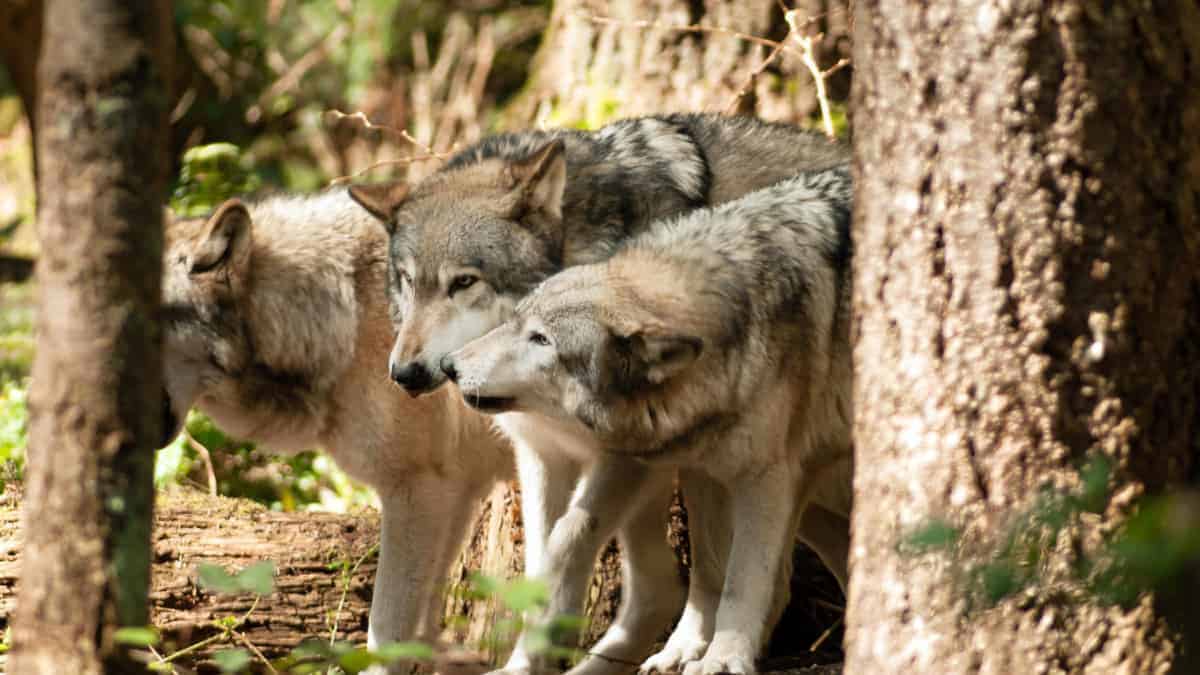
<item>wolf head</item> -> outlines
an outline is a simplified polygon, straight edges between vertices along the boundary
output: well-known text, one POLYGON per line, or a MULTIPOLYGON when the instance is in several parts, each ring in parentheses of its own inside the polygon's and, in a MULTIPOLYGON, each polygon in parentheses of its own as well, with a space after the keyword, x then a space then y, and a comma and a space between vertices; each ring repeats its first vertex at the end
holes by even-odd
MULTIPOLYGON (((384 313, 359 302, 359 283, 380 288, 362 296, 382 296, 383 232, 341 189, 310 195, 277 195, 247 204, 235 199, 223 203, 209 218, 172 221, 167 227, 163 279, 164 375, 175 431, 188 408, 198 404, 230 434, 249 438, 284 452, 313 447, 329 418, 329 396, 352 365, 360 347, 360 328, 384 313)), ((370 334, 369 339, 391 342, 390 330, 383 335, 370 334)))
POLYGON ((440 366, 444 356, 505 322, 519 300, 561 266, 564 236, 562 206, 566 180, 566 161, 562 139, 542 140, 521 159, 487 158, 450 166, 421 183, 411 192, 399 185, 359 186, 351 188, 350 196, 385 223, 390 233, 388 287, 398 336, 388 362, 392 378, 414 396, 435 389, 447 379, 440 366))
POLYGON ((235 199, 224 203, 207 219, 185 219, 170 221, 166 231, 163 276, 164 367, 169 426, 165 430, 167 442, 178 433, 187 412, 208 382, 218 379, 227 371, 241 369, 240 356, 245 353, 242 324, 230 312, 247 278, 251 246, 251 219, 245 204, 235 199))
POLYGON ((618 411, 638 409, 637 401, 650 391, 666 389, 692 369, 705 346, 702 337, 681 331, 655 310, 663 308, 655 290, 622 283, 605 264, 571 267, 546 281, 517 307, 515 314, 508 322, 445 357, 441 365, 448 377, 455 381, 467 403, 489 414, 510 411, 532 412, 582 422, 603 439, 625 433, 614 425, 626 426, 618 411))

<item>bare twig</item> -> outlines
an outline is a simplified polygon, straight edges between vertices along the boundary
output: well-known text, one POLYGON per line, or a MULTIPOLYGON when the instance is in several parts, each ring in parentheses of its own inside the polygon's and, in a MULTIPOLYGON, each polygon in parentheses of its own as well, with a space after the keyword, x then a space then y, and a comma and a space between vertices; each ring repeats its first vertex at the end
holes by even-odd
POLYGON ((395 134, 420 150, 420 154, 402 158, 388 159, 377 161, 349 175, 335 177, 329 182, 330 186, 347 183, 379 167, 391 165, 405 165, 428 160, 445 160, 457 150, 457 144, 444 153, 435 152, 432 148, 413 137, 408 131, 372 123, 363 112, 347 113, 337 110, 327 110, 326 115, 336 120, 348 118, 360 122, 364 128, 381 130, 395 134))
POLYGON ((754 84, 756 80, 782 53, 786 48, 785 42, 779 42, 772 50, 764 60, 750 73, 745 82, 734 95, 725 110, 727 114, 733 112, 740 101, 754 84))
POLYGON ((350 588, 350 583, 354 575, 367 558, 378 551, 379 545, 375 544, 362 554, 359 558, 349 570, 345 572, 343 579, 343 587, 339 602, 334 614, 330 640, 330 645, 335 644, 338 628, 338 623, 340 616, 345 604, 346 598, 350 588))
POLYGON ((817 640, 813 642, 809 649, 810 652, 814 652, 818 650, 822 644, 826 641, 835 629, 841 624, 843 617, 839 616, 836 621, 819 636, 817 640))
POLYGON ((268 671, 274 675, 278 675, 278 671, 273 666, 270 661, 259 648, 252 643, 246 635, 236 630, 231 630, 231 633, 241 641, 266 667, 268 671))
POLYGON ((816 90, 816 96, 820 109, 825 133, 831 139, 836 137, 829 103, 825 85, 825 80, 830 71, 822 71, 816 61, 813 46, 815 41, 820 39, 820 35, 816 36, 801 35, 797 26, 797 14, 795 10, 790 10, 784 14, 789 27, 789 38, 800 47, 800 56, 803 63, 809 70, 813 78, 816 90))
POLYGON ((200 443, 184 428, 182 432, 185 440, 192 449, 200 456, 205 466, 207 477, 209 494, 212 496, 217 496, 217 483, 214 468, 211 457, 207 447, 200 443))
POLYGON ((384 125, 378 125, 373 123, 367 118, 366 114, 360 111, 348 114, 335 109, 326 111, 326 115, 336 120, 347 118, 361 122, 364 128, 384 131, 395 134, 399 136, 425 153, 429 155, 436 155, 435 151, 430 147, 413 137, 407 130, 399 129, 384 125))

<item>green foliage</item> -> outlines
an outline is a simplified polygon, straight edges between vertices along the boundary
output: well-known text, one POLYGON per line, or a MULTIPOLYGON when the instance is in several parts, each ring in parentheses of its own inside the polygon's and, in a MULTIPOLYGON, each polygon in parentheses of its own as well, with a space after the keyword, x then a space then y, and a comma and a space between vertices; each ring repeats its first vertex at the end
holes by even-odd
POLYGON ((248 566, 236 573, 231 574, 221 566, 202 562, 197 567, 199 585, 213 592, 227 594, 250 593, 257 595, 268 595, 274 591, 274 563, 270 561, 259 561, 248 566))
POLYGON ((936 519, 932 519, 909 534, 906 540, 901 544, 902 550, 913 553, 922 553, 952 548, 961 536, 959 529, 944 521, 936 519))
POLYGON ((238 673, 248 667, 251 662, 251 655, 247 650, 239 648, 222 650, 212 654, 212 658, 222 673, 238 673))
MULTIPOLYGON (((1088 514, 1101 514, 1110 506, 1113 465, 1109 458, 1098 454, 1088 459, 1079 470, 1079 487, 1071 492, 1044 488, 1028 509, 1015 515, 997 537, 974 547, 964 544, 962 530, 942 520, 931 519, 901 539, 899 550, 908 555, 940 554, 950 556, 953 572, 973 606, 991 606, 1006 598, 1045 583, 1051 578, 1049 552, 1056 547, 1064 530, 1080 526, 1088 514)), ((1072 567, 1072 582, 1079 588, 1103 602, 1129 605, 1143 593, 1168 584, 1188 563, 1200 557, 1200 496, 1192 493, 1173 494, 1139 499, 1130 518, 1115 532, 1105 536, 1100 547, 1080 552, 1072 567)))
POLYGON ((469 595, 477 599, 496 600, 501 606, 506 616, 497 620, 490 634, 484 639, 485 645, 495 652, 503 651, 510 647, 520 633, 525 632, 527 650, 533 654, 543 654, 551 658, 578 661, 582 654, 579 649, 567 646, 586 626, 586 618, 564 614, 542 621, 529 623, 523 616, 544 611, 549 601, 549 591, 543 581, 521 577, 510 581, 503 581, 477 573, 470 577, 469 595))
POLYGON ((119 628, 114 632, 113 639, 119 644, 136 647, 149 647, 158 645, 160 641, 160 637, 156 629, 150 626, 132 626, 119 628))
POLYGON ((206 214, 229 197, 255 191, 262 181, 254 174, 250 163, 237 146, 230 143, 214 143, 193 147, 184 153, 179 179, 172 194, 171 207, 181 217, 193 217, 206 214))
POLYGON ((28 429, 27 391, 23 385, 15 382, 0 380, 0 491, 2 491, 6 482, 20 479, 23 472, 28 429))
POLYGON ((387 643, 374 650, 363 647, 355 647, 347 643, 338 641, 331 642, 312 639, 304 642, 293 650, 288 656, 273 663, 274 667, 281 672, 299 674, 325 672, 332 668, 336 668, 347 674, 359 673, 376 664, 387 664, 397 660, 428 661, 433 657, 433 649, 427 645, 416 642, 399 642, 387 643))

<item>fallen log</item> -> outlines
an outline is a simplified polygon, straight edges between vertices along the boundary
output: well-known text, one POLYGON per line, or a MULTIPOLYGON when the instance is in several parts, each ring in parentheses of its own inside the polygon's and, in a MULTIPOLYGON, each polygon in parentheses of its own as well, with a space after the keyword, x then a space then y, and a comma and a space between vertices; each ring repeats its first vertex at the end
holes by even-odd
MULTIPOLYGON (((376 568, 379 515, 372 511, 345 515, 315 512, 293 513, 274 512, 247 500, 213 497, 197 491, 175 490, 160 493, 156 506, 151 604, 153 625, 160 630, 165 651, 180 649, 222 632, 213 622, 224 617, 246 617, 239 631, 268 658, 282 657, 307 638, 365 643, 372 584, 376 568), (232 572, 269 559, 276 567, 274 591, 257 599, 253 594, 218 594, 200 587, 197 568, 200 563, 217 564, 232 572)), ((491 644, 489 631, 501 609, 495 599, 476 599, 466 592, 472 571, 480 571, 503 579, 520 574, 521 536, 513 492, 501 485, 483 503, 471 541, 451 573, 447 597, 447 642, 474 647, 491 659, 501 658, 504 645, 491 644)), ((15 496, 0 502, 0 629, 5 629, 13 610, 20 559, 20 511, 15 496)), ((606 626, 616 606, 619 573, 614 551, 606 554, 589 596, 595 632, 606 626)), ((214 652, 240 645, 216 642, 196 651, 191 663, 202 662, 214 652)))
MULTIPOLYGON (((365 643, 380 518, 374 510, 346 515, 316 512, 273 512, 249 500, 210 496, 198 491, 179 489, 159 493, 156 505, 151 619, 162 635, 164 653, 186 647, 223 632, 213 622, 226 617, 247 617, 239 631, 269 659, 281 658, 307 638, 365 643), (275 591, 256 600, 251 594, 218 594, 199 586, 197 565, 211 562, 233 572, 265 559, 275 562, 275 591)), ((483 500, 471 539, 448 577, 445 642, 464 646, 479 657, 465 668, 442 668, 443 672, 479 673, 483 662, 502 663, 506 646, 491 644, 492 631, 501 610, 495 599, 476 599, 466 592, 471 573, 478 571, 500 579, 519 576, 523 541, 516 490, 501 485, 483 500)), ((762 670, 786 673, 837 672, 808 670, 802 667, 836 658, 839 640, 835 632, 820 654, 808 654, 813 636, 830 627, 829 592, 837 587, 805 548, 797 548, 792 604, 772 643, 772 654, 788 658, 764 662, 762 670)), ((12 613, 20 561, 20 497, 11 490, 0 498, 0 630, 6 629, 12 613)), ((608 627, 620 600, 618 551, 611 545, 600 559, 587 596, 588 645, 608 627)), ((219 640, 195 651, 179 665, 215 673, 210 657, 214 652, 244 645, 219 640)), ((687 555, 686 515, 677 502, 671 509, 670 542, 682 559, 687 555)))

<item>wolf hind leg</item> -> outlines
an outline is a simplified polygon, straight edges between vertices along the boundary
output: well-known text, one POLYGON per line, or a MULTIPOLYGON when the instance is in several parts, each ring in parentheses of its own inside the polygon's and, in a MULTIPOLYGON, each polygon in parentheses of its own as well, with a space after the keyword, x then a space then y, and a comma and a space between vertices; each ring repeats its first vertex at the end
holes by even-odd
POLYGON ((847 588, 848 576, 849 530, 849 519, 815 503, 810 503, 806 509, 800 522, 798 537, 814 551, 837 580, 844 594, 847 588))
MULTIPOLYGON (((554 523, 545 552, 545 571, 541 576, 549 586, 549 602, 541 617, 544 622, 564 614, 578 614, 582 608, 587 582, 600 549, 648 496, 649 489, 662 473, 630 460, 606 457, 589 466, 576 488, 566 512, 554 523)), ((529 634, 527 630, 519 639, 517 648, 527 655, 528 663, 520 673, 542 673, 548 668, 546 656, 529 654, 529 634)), ((503 671, 507 675, 513 675, 513 670, 507 663, 503 671)), ((572 644, 575 637, 567 635, 568 644, 572 644)))
POLYGON ((780 576, 786 567, 784 557, 791 554, 798 522, 798 488, 791 471, 783 467, 774 467, 740 482, 751 489, 731 490, 733 537, 712 640, 702 658, 685 665, 684 675, 714 675, 718 673, 750 675, 756 672, 755 659, 769 635, 773 617, 777 614, 775 597, 780 576))
MULTIPOLYGON (((522 523, 525 541, 524 558, 524 575, 530 578, 541 578, 545 573, 547 562, 546 555, 551 529, 564 513, 579 476, 579 464, 550 448, 534 449, 518 437, 513 437, 521 496, 522 523)), ((518 639, 505 665, 488 675, 526 675, 532 670, 534 659, 526 648, 527 640, 523 634, 518 639)))
POLYGON ((636 660, 644 657, 658 636, 664 632, 683 607, 684 591, 675 558, 666 540, 666 517, 673 472, 665 471, 645 489, 647 496, 618 533, 622 556, 622 594, 619 612, 615 620, 596 645, 592 647, 587 658, 570 671, 568 675, 612 675, 633 671, 636 660))
POLYGON ((711 641, 728 559, 731 537, 728 497, 723 486, 704 473, 684 470, 679 477, 687 511, 691 562, 687 600, 683 614, 662 650, 645 660, 639 669, 643 674, 679 672, 687 663, 700 659, 711 641))

